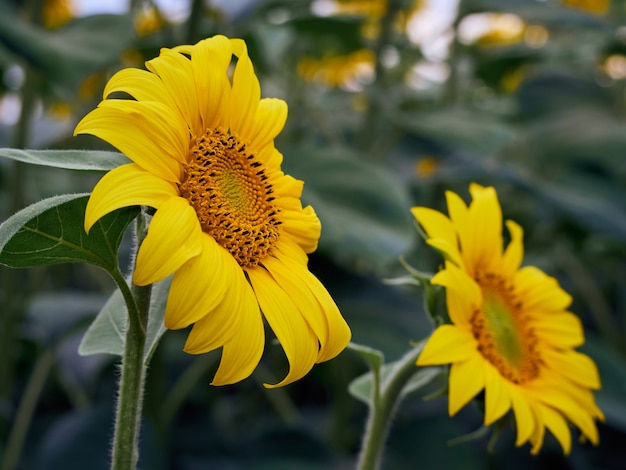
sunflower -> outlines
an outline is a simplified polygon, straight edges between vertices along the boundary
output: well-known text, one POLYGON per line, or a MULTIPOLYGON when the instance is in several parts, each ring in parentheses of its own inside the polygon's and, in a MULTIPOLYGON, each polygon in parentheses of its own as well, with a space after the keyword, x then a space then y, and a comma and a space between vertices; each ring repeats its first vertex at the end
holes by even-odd
POLYGON ((95 186, 85 212, 85 230, 89 230, 99 218, 121 207, 141 205, 156 209, 137 255, 133 283, 146 286, 174 274, 165 311, 165 327, 178 330, 193 324, 184 348, 190 354, 204 353, 222 347, 221 360, 212 385, 232 384, 249 376, 258 364, 265 346, 264 317, 284 349, 290 372, 275 387, 284 385, 303 377, 315 363, 331 359, 342 351, 350 340, 350 331, 329 293, 307 267, 307 254, 315 251, 322 226, 312 207, 303 208, 300 199, 303 183, 280 171, 282 156, 274 146, 274 139, 286 124, 287 104, 280 99, 260 98, 260 86, 243 40, 216 36, 196 43, 162 50, 158 57, 145 63, 148 70, 124 69, 115 74, 105 87, 103 101, 77 124, 75 134, 91 134, 107 141, 133 160, 107 173, 95 186), (120 92, 130 95, 135 100, 110 98, 120 92))
POLYGON ((445 286, 448 312, 452 323, 440 325, 429 339, 417 362, 419 366, 451 364, 449 375, 449 415, 454 415, 484 388, 485 410, 484 424, 489 426, 512 409, 517 427, 517 447, 530 441, 533 455, 539 451, 543 443, 546 428, 556 437, 567 455, 571 449, 571 438, 568 422, 581 429, 583 436, 594 444, 598 443, 598 433, 594 419, 605 419, 596 404, 591 390, 600 388, 600 378, 595 364, 588 356, 573 350, 584 343, 583 331, 578 317, 566 311, 572 298, 561 289, 557 281, 534 266, 520 267, 523 256, 523 229, 513 221, 506 221, 511 241, 503 252, 502 213, 494 188, 471 184, 472 203, 468 207, 456 193, 446 193, 449 216, 428 208, 416 207, 411 211, 428 236, 427 243, 441 252, 446 257, 445 268, 433 276, 432 283, 445 286))

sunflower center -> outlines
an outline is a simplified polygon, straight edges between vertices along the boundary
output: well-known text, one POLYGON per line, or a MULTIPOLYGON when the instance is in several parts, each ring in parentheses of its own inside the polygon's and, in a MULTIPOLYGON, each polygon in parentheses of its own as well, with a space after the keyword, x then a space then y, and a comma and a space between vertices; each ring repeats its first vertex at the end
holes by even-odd
POLYGON ((222 246, 227 249, 242 267, 254 267, 271 254, 272 249, 279 237, 281 220, 279 210, 274 204, 273 188, 262 162, 246 149, 246 145, 235 135, 222 129, 209 129, 197 139, 191 151, 190 159, 185 166, 185 177, 179 188, 181 196, 187 199, 194 208, 203 231, 209 234, 222 246))
POLYGON ((537 377, 539 373, 541 360, 537 350, 537 340, 533 330, 527 323, 522 302, 516 297, 514 287, 501 276, 492 273, 476 274, 476 280, 480 286, 483 294, 483 302, 482 309, 478 308, 474 311, 471 320, 473 334, 478 341, 480 353, 499 370, 500 374, 515 383, 525 383, 537 377))

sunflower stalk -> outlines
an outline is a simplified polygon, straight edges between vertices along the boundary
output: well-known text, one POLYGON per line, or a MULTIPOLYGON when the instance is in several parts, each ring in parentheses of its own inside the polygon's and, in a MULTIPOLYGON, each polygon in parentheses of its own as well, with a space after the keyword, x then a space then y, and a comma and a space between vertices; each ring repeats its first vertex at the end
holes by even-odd
POLYGON ((370 404, 370 410, 357 466, 357 470, 377 470, 380 466, 384 447, 393 418, 403 396, 402 392, 407 383, 415 373, 417 369, 415 364, 418 356, 424 346, 421 342, 418 347, 414 348, 401 359, 385 379, 381 380, 381 368, 373 368, 372 398, 370 404))
MULTIPOLYGON (((145 286, 138 286, 134 284, 130 287, 119 271, 114 278, 123 295, 128 311, 128 322, 121 368, 121 377, 119 383, 111 466, 111 470, 131 470, 136 468, 138 457, 138 447, 146 373, 146 365, 144 359, 144 353, 146 341, 146 332, 151 295, 151 285, 145 286)), ((143 212, 137 219, 137 243, 135 247, 139 247, 146 233, 146 222, 143 212)))

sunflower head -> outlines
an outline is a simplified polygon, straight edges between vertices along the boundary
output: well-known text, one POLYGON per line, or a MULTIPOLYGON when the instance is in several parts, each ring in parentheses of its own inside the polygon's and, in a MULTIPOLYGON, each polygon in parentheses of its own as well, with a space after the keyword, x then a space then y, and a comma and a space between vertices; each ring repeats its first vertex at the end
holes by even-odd
POLYGON ((567 424, 573 424, 594 444, 598 444, 598 432, 594 420, 604 418, 601 410, 596 406, 592 391, 600 388, 600 379, 594 362, 587 356, 574 350, 585 341, 579 318, 567 311, 572 298, 561 288, 556 280, 533 266, 520 267, 523 256, 523 229, 513 221, 505 221, 511 238, 505 250, 502 232, 502 213, 495 189, 471 184, 472 202, 468 207, 456 193, 446 193, 449 216, 428 208, 416 207, 412 209, 413 214, 428 236, 427 243, 440 251, 445 257, 445 267, 433 277, 432 283, 445 286, 448 312, 452 323, 437 327, 417 361, 418 365, 451 364, 449 378, 449 411, 452 416, 481 391, 485 392, 485 425, 490 425, 512 409, 517 427, 517 446, 530 441, 533 454, 541 450, 546 428, 557 438, 567 455, 571 450, 571 436, 567 424))
POLYGON ((243 40, 216 36, 195 44, 162 50, 160 56, 145 63, 148 70, 124 69, 113 76, 104 89, 104 100, 77 125, 75 134, 92 134, 112 144, 133 161, 107 173, 94 188, 85 213, 86 231, 102 216, 123 206, 142 205, 157 209, 137 254, 133 282, 144 286, 173 275, 165 315, 165 326, 173 330, 193 325, 184 350, 196 354, 222 348, 222 359, 213 384, 234 383, 250 375, 260 360, 265 344, 264 319, 275 333, 289 362, 289 373, 276 387, 296 380, 308 372, 314 364, 334 357, 349 343, 350 331, 330 295, 307 267, 307 255, 316 249, 322 226, 311 206, 303 207, 300 200, 303 183, 281 172, 282 156, 273 143, 285 123, 288 108, 283 100, 260 97, 260 86, 243 40), (120 91, 133 99, 113 99, 120 91))

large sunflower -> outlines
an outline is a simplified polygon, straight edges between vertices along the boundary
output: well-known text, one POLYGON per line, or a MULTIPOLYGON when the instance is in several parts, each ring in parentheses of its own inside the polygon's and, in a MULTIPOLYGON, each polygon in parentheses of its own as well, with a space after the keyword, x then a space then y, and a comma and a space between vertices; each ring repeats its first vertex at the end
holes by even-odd
POLYGON ((485 425, 489 425, 503 416, 512 408, 517 426, 517 447, 530 440, 534 454, 542 447, 546 427, 557 439, 567 455, 571 450, 571 436, 567 423, 572 423, 594 444, 598 444, 598 433, 594 419, 603 419, 603 414, 596 405, 591 389, 600 389, 600 379, 594 362, 588 356, 573 350, 584 343, 582 327, 577 317, 566 311, 571 302, 570 296, 562 290, 556 280, 533 266, 520 267, 523 256, 523 229, 513 221, 506 221, 511 241, 503 252, 502 214, 495 189, 472 184, 470 190, 473 200, 468 207, 456 193, 446 193, 450 217, 429 208, 417 207, 411 211, 428 235, 427 243, 444 253, 446 267, 433 277, 432 282, 446 287, 447 307, 452 324, 441 325, 433 333, 417 361, 418 365, 451 364, 449 378, 449 412, 452 416, 484 389, 485 409, 485 425))
POLYGON ((85 218, 86 231, 105 214, 125 206, 142 205, 156 208, 146 236, 138 251, 133 279, 137 285, 148 285, 174 274, 165 313, 165 327, 176 330, 193 324, 184 350, 196 355, 222 347, 221 362, 212 383, 216 385, 230 384, 248 377, 261 359, 265 341, 263 316, 277 337, 290 364, 287 376, 273 387, 284 385, 303 377, 315 363, 331 359, 344 349, 350 339, 350 331, 329 293, 307 268, 307 254, 316 249, 321 227, 313 208, 301 206, 302 182, 284 174, 280 168, 282 157, 272 143, 286 122, 287 106, 281 99, 260 99, 260 87, 243 40, 216 36, 191 45, 162 50, 158 57, 145 63, 149 71, 125 68, 112 77, 105 88, 103 101, 76 126, 75 134, 92 134, 112 144, 134 162, 109 171, 96 185, 88 202, 85 218), (121 91, 135 100, 110 98, 121 91), (232 70, 233 55, 237 62, 232 70))

